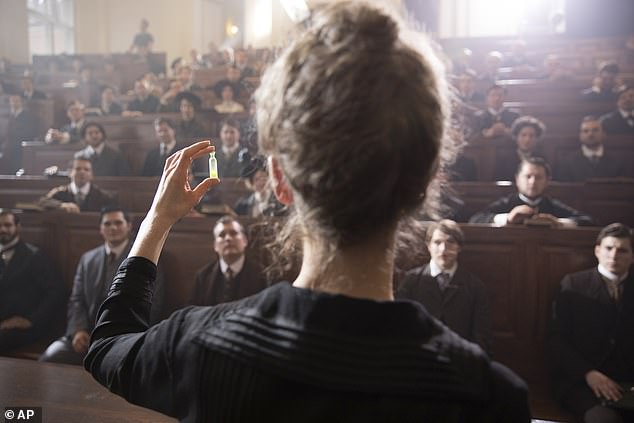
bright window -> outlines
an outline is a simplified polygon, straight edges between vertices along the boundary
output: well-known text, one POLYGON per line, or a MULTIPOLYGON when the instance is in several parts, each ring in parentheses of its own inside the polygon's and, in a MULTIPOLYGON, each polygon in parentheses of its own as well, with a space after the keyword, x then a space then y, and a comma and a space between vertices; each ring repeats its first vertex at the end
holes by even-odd
POLYGON ((73 54, 75 49, 74 42, 74 0, 27 0, 27 4, 29 17, 29 46, 31 55, 61 54, 62 53, 73 54))
POLYGON ((565 0, 441 0, 440 5, 440 16, 439 35, 444 38, 455 37, 515 36, 534 34, 542 34, 562 32, 565 28, 565 0))

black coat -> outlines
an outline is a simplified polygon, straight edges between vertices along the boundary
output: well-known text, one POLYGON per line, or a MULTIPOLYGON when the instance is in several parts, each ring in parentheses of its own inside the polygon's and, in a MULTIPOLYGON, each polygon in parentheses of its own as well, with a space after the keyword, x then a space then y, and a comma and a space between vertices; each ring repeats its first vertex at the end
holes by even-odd
POLYGON ((490 354, 492 345, 491 319, 488 296, 484 284, 474 275, 469 273, 459 266, 450 283, 444 291, 439 288, 438 283, 432 276, 429 264, 408 271, 396 292, 396 298, 411 300, 421 303, 430 314, 441 321, 465 339, 478 344, 490 354))
POLYGON ((21 316, 31 321, 35 330, 41 330, 50 327, 63 310, 67 293, 66 289, 61 277, 50 261, 39 248, 19 240, 12 258, 0 276, 0 321, 13 316, 21 316))
POLYGON ((146 156, 141 174, 141 176, 161 176, 163 172, 166 160, 169 156, 181 148, 177 143, 174 148, 169 151, 165 156, 161 156, 160 151, 160 146, 153 149, 148 152, 146 156))
POLYGON ((556 174, 558 180, 570 182, 581 182, 595 178, 603 178, 626 177, 631 176, 625 161, 622 157, 606 151, 597 163, 592 163, 588 158, 584 156, 580 149, 568 156, 557 171, 556 174))
POLYGON ((630 134, 634 135, 634 125, 630 125, 623 117, 618 109, 612 112, 602 116, 601 119, 601 123, 604 131, 609 134, 630 134))
POLYGON ((100 155, 91 155, 88 148, 81 150, 75 154, 75 157, 90 157, 94 176, 128 176, 131 174, 130 167, 126 158, 119 152, 105 145, 100 155))
POLYGON ((213 307, 189 307, 178 311, 160 324, 149 328, 146 323, 151 303, 149 299, 157 269, 149 260, 134 256, 122 264, 109 297, 100 310, 98 321, 84 365, 100 383, 132 403, 153 409, 186 422, 250 421, 305 422, 343 421, 348 422, 412 422, 416 421, 453 422, 530 422, 526 385, 508 369, 489 360, 480 348, 461 339, 429 315, 422 306, 412 302, 375 301, 297 288, 282 282, 246 299, 213 307))
POLYGON ((591 370, 598 370, 617 382, 630 382, 634 380, 634 317, 634 269, 630 269, 629 277, 624 281, 624 287, 619 307, 612 299, 597 267, 565 276, 561 283, 560 291, 555 300, 548 344, 556 374, 555 380, 558 396, 564 396, 575 384, 585 384, 585 374, 591 370))
POLYGON ((128 102, 127 110, 132 111, 138 111, 144 113, 156 113, 159 107, 160 101, 156 96, 150 95, 143 100, 136 98, 129 103, 128 102))
MULTIPOLYGON (((580 226, 588 226, 593 224, 591 217, 555 199, 543 195, 542 200, 538 206, 539 213, 543 213, 550 214, 558 218, 568 218, 574 221, 580 226)), ((495 215, 499 214, 508 213, 515 207, 525 204, 521 199, 517 193, 513 193, 490 204, 488 207, 472 216, 469 223, 493 223, 495 215)))
MULTIPOLYGON (((103 207, 116 205, 116 201, 107 193, 93 183, 91 183, 91 189, 80 207, 80 211, 100 212, 103 207)), ((69 185, 63 185, 53 189, 38 201, 38 204, 45 209, 55 209, 59 208, 60 204, 66 202, 70 202, 75 203, 75 197, 71 190, 69 185)))

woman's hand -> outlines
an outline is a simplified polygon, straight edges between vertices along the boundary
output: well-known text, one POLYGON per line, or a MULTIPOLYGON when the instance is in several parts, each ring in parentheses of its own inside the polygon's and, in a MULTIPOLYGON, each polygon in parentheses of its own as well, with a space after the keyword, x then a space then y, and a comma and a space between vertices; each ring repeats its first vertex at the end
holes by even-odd
POLYGON ((161 223, 170 227, 180 219, 189 213, 192 208, 198 203, 207 191, 220 182, 218 179, 212 179, 208 178, 201 182, 193 190, 190 186, 188 179, 188 172, 193 160, 207 155, 216 150, 210 141, 201 141, 176 152, 168 158, 151 207, 148 215, 156 219, 161 223))
POLYGON ((144 257, 156 264, 170 229, 178 220, 189 213, 193 206, 197 204, 206 192, 214 186, 221 182, 217 179, 207 178, 192 189, 188 181, 188 171, 193 160, 206 155, 215 150, 210 141, 201 141, 179 151, 168 158, 151 207, 141 225, 136 238, 128 256, 137 256, 144 257))

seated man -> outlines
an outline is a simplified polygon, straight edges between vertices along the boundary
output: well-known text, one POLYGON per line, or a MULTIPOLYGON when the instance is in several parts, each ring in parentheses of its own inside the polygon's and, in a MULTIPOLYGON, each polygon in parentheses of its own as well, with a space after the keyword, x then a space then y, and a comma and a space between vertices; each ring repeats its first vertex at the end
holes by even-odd
POLYGON ((34 140, 41 136, 38 130, 40 123, 37 117, 31 112, 23 107, 23 98, 15 94, 9 97, 10 111, 10 115, 8 124, 7 139, 4 145, 0 145, 0 151, 3 155, 6 168, 0 169, 0 173, 5 173, 13 175, 23 166, 22 161, 22 142, 34 140))
POLYGON ((611 407, 610 403, 618 400, 626 393, 621 384, 634 382, 634 290, 634 275, 632 271, 634 238, 631 229, 619 223, 614 223, 603 228, 597 238, 594 252, 598 262, 597 267, 564 276, 554 304, 549 346, 555 371, 556 393, 563 406, 584 423, 634 422, 634 411, 611 407))
POLYGON ((76 213, 89 211, 96 212, 100 211, 102 208, 113 205, 115 202, 111 196, 92 183, 93 178, 92 163, 90 159, 86 157, 75 157, 72 162, 72 166, 70 172, 71 183, 54 188, 48 193, 40 199, 38 203, 42 208, 50 210, 59 210, 71 213, 76 213))
POLYGON ((168 88, 161 97, 159 101, 158 112, 163 113, 174 113, 179 111, 179 104, 176 99, 178 95, 184 91, 181 81, 178 79, 171 79, 169 82, 168 88))
POLYGON ((425 265, 411 270, 406 274, 397 291, 395 297, 420 302, 427 311, 465 339, 478 344, 484 350, 491 354, 491 320, 488 296, 481 280, 458 265, 458 257, 464 242, 464 234, 458 225, 453 220, 442 220, 438 222, 434 222, 428 227, 425 242, 431 257, 430 262, 425 265))
POLYGON ((240 71, 240 79, 257 76, 256 72, 253 68, 248 65, 248 55, 246 49, 237 49, 235 52, 235 65, 240 71))
POLYGON ((176 134, 178 139, 182 141, 187 140, 188 142, 200 140, 204 138, 208 138, 210 134, 205 129, 196 117, 196 113, 200 110, 201 104, 200 98, 191 92, 185 91, 176 96, 176 100, 179 105, 179 110, 181 115, 181 119, 176 128, 176 134))
POLYGON ((604 131, 609 134, 625 134, 634 135, 634 86, 631 86, 624 89, 618 94, 617 105, 617 110, 616 110, 601 117, 601 120, 604 131))
POLYGON ((99 115, 104 116, 118 116, 122 114, 123 110, 122 106, 114 100, 114 89, 110 86, 105 85, 101 89, 101 98, 99 110, 99 115))
POLYGON ((42 100, 47 98, 45 93, 34 88, 34 82, 32 76, 27 75, 22 78, 22 82, 21 82, 23 90, 21 95, 24 100, 42 100))
POLYGON ((485 97, 482 93, 475 90, 475 81, 476 75, 474 71, 466 69, 458 75, 457 83, 456 86, 458 90, 458 96, 461 101, 468 104, 477 103, 481 103, 485 101, 485 97))
POLYGON ((155 113, 159 107, 159 98, 148 92, 145 82, 142 77, 134 82, 134 99, 127 105, 127 111, 122 114, 125 116, 133 116, 137 114, 150 113, 155 113))
POLYGON ((235 177, 240 177, 244 163, 241 163, 239 154, 241 149, 240 138, 240 126, 237 120, 227 119, 221 123, 220 137, 221 141, 221 146, 216 151, 216 156, 218 164, 218 169, 220 178, 235 177))
POLYGON ((583 90, 581 94, 584 100, 597 101, 606 101, 611 102, 616 100, 617 95, 621 89, 618 78, 619 72, 619 65, 613 62, 603 62, 600 65, 596 76, 593 81, 592 87, 583 90))
POLYGON ((476 113, 477 130, 486 138, 490 138, 507 135, 510 135, 510 128, 515 120, 520 116, 519 113, 506 109, 503 104, 506 92, 504 87, 497 85, 493 85, 487 90, 486 97, 486 110, 481 110, 476 113))
POLYGON ((189 303, 193 305, 213 305, 233 301, 253 295, 266 288, 267 283, 261 272, 245 254, 248 242, 244 229, 240 223, 231 216, 222 216, 214 226, 214 250, 218 255, 217 260, 212 261, 197 272, 194 289, 190 297, 189 303))
POLYGON ((164 168, 166 159, 180 148, 176 143, 174 125, 168 118, 157 118, 154 122, 154 126, 157 140, 160 144, 148 152, 145 159, 142 171, 141 176, 160 176, 164 168))
POLYGON ((82 128, 81 135, 87 147, 75 153, 75 157, 86 157, 91 159, 94 176, 127 176, 131 173, 127 160, 122 154, 106 145, 106 135, 105 130, 101 124, 94 122, 89 122, 82 128))
POLYGON ((49 144, 54 143, 62 144, 77 143, 81 140, 81 130, 85 124, 84 105, 77 101, 72 101, 67 106, 67 115, 70 121, 71 122, 58 130, 53 128, 49 129, 45 138, 45 142, 49 144))
POLYGON ((557 173, 559 181, 582 182, 594 178, 604 178, 625 177, 629 176, 626 163, 621 156, 610 152, 605 145, 606 135, 603 129, 599 118, 592 116, 587 116, 582 121, 579 134, 580 145, 580 149, 566 157, 565 160, 557 173))
MULTIPOLYGON (((68 322, 65 336, 52 343, 40 358, 41 361, 66 363, 67 364, 81 364, 88 348, 90 333, 94 328, 97 312, 99 307, 106 297, 115 274, 119 266, 127 256, 132 244, 130 240, 132 226, 128 213, 118 208, 106 208, 101 213, 100 232, 105 244, 88 251, 81 256, 75 275, 72 292, 68 304, 68 322)), ((162 289, 156 291, 154 299, 152 300, 151 323, 156 323, 159 319, 161 311, 162 289)), ((157 279, 158 287, 163 286, 157 279)))
POLYGON ((530 223, 541 224, 549 224, 557 226, 573 227, 579 225, 592 225, 591 217, 557 200, 544 195, 551 177, 550 167, 542 158, 533 157, 522 160, 518 168, 515 179, 517 191, 490 204, 487 208, 471 217, 470 223, 492 223, 499 225, 530 223))
POLYGON ((25 345, 35 342, 46 335, 63 311, 66 292, 62 279, 49 260, 40 249, 20 239, 21 226, 19 216, 8 210, 0 209, 0 285, 1 289, 0 302, 0 355, 25 345))

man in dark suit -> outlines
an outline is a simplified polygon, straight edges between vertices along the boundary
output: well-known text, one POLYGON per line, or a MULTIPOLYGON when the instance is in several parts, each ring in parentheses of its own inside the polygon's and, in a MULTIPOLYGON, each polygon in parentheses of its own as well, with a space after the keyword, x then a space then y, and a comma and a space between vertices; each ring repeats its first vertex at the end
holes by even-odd
POLYGON ((458 265, 458 257, 464 242, 464 234, 458 225, 451 219, 432 223, 428 228, 425 241, 431 258, 428 264, 411 270, 406 274, 396 293, 396 298, 417 301, 424 305, 427 311, 465 339, 478 344, 484 350, 491 354, 491 322, 488 297, 483 283, 476 277, 458 265))
POLYGON ((621 384, 634 382, 634 272, 630 269, 633 262, 633 235, 631 229, 619 223, 614 223, 602 229, 598 236, 594 250, 598 263, 597 267, 565 276, 561 283, 561 288, 555 300, 549 342, 549 348, 556 373, 555 380, 558 397, 564 407, 575 414, 579 420, 587 423, 626 422, 634 421, 634 411, 608 406, 612 402, 618 400, 626 393, 621 384))
POLYGON ((59 210, 71 213, 76 213, 88 211, 96 212, 107 206, 112 206, 115 202, 112 197, 93 183, 92 163, 90 159, 86 157, 75 157, 73 160, 70 175, 71 183, 54 188, 37 202, 42 208, 52 210, 59 210))
POLYGON ((107 139, 105 130, 101 124, 94 122, 89 122, 81 129, 81 136, 87 146, 82 150, 75 153, 75 157, 88 157, 91 161, 94 176, 127 176, 131 173, 127 160, 117 151, 105 144, 107 139))
POLYGON ((214 251, 218 254, 218 259, 206 265, 197 272, 194 289, 190 297, 190 305, 211 305, 238 300, 257 293, 267 287, 267 283, 261 271, 244 253, 248 243, 247 237, 241 224, 231 216, 223 216, 216 223, 214 227, 214 251))
POLYGON ((22 98, 26 100, 41 100, 46 99, 45 93, 35 89, 34 86, 33 78, 27 75, 22 78, 22 86, 23 90, 21 94, 22 98))
POLYGON ((176 142, 174 124, 167 118, 157 118, 154 122, 154 126, 156 134, 156 138, 159 142, 159 146, 149 151, 146 156, 141 174, 141 176, 161 176, 165 165, 166 159, 171 155, 181 148, 176 142))
POLYGON ((624 177, 629 176, 626 163, 621 156, 612 153, 608 151, 604 144, 606 137, 599 119, 593 116, 588 116, 583 119, 580 129, 579 138, 581 144, 581 148, 567 157, 558 170, 558 179, 563 181, 578 182, 582 182, 592 178, 605 178, 624 177))
POLYGON ((81 139, 81 131, 86 122, 85 121, 84 105, 77 101, 72 101, 67 106, 67 116, 69 117, 70 123, 65 125, 58 130, 53 128, 49 129, 45 138, 45 142, 50 144, 53 143, 65 144, 72 143, 78 143, 81 139))
MULTIPOLYGON (((41 361, 58 362, 69 364, 81 364, 84 356, 88 349, 90 334, 93 329, 99 307, 106 298, 114 277, 119 266, 128 255, 132 244, 130 240, 132 226, 129 215, 124 211, 118 208, 106 208, 101 212, 100 227, 100 233, 104 240, 104 244, 83 254, 78 264, 68 305, 68 322, 65 336, 52 343, 40 358, 41 361)), ((151 323, 155 323, 160 319, 163 294, 162 283, 157 280, 157 290, 152 301, 151 323)))
POLYGON ((533 224, 570 227, 593 224, 591 217, 557 200, 543 194, 546 189, 551 177, 550 167, 544 159, 537 157, 522 159, 515 177, 517 192, 502 198, 490 204, 487 208, 471 217, 470 223, 493 223, 497 225, 518 224, 533 224))
POLYGON ((510 136, 510 129, 513 123, 520 115, 516 112, 505 108, 503 103, 505 98, 506 91, 504 87, 497 85, 493 85, 487 90, 486 97, 486 103, 487 109, 476 112, 477 131, 487 138, 492 138, 505 135, 510 136))
MULTIPOLYGON (((142 78, 135 80, 134 88, 135 98, 128 104, 127 109, 128 112, 139 112, 139 114, 148 113, 156 113, 159 106, 159 99, 155 96, 149 93, 148 92, 145 84, 142 78)), ((124 113, 124 115, 131 115, 131 113, 124 113)))
POLYGON ((616 110, 601 117, 603 128, 607 134, 627 134, 634 135, 634 86, 630 86, 619 93, 617 101, 617 110, 616 110))
POLYGON ((619 92, 622 88, 619 83, 618 77, 620 70, 618 64, 614 62, 604 62, 599 65, 599 68, 597 74, 593 81, 592 86, 582 91, 581 95, 584 100, 593 101, 598 101, 611 102, 615 100, 619 92))
POLYGON ((9 97, 11 113, 9 120, 7 141, 1 150, 5 156, 6 169, 1 169, 2 173, 13 174, 22 167, 22 141, 31 141, 36 139, 42 135, 38 131, 40 124, 36 116, 29 111, 23 108, 22 99, 19 95, 12 95, 9 97))
POLYGON ((239 154, 241 149, 240 138, 240 126, 237 120, 231 119, 227 119, 221 123, 220 137, 221 141, 221 147, 216 149, 216 157, 218 162, 219 178, 228 177, 240 177, 242 172, 243 164, 240 160, 239 154))
POLYGON ((48 259, 39 248, 20 240, 20 217, 8 210, 0 209, 0 355, 33 342, 44 336, 61 314, 66 296, 66 291, 61 278, 48 259))

